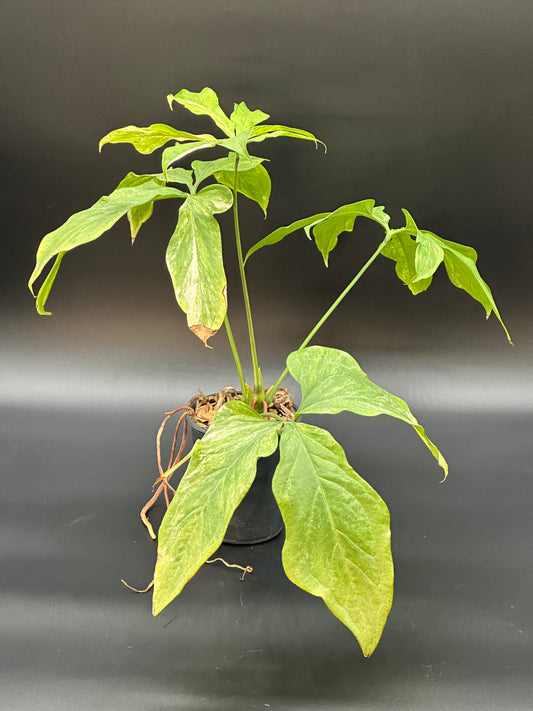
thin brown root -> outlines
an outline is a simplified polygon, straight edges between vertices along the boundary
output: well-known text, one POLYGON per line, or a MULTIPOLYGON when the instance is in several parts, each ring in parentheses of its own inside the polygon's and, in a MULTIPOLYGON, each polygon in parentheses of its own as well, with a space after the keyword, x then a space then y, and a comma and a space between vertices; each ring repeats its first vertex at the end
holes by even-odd
POLYGON ((244 567, 237 564, 229 564, 222 558, 219 557, 217 558, 205 561, 208 565, 209 564, 219 561, 223 563, 226 567, 231 568, 237 568, 243 571, 242 575, 240 576, 240 580, 243 581, 247 573, 253 573, 253 567, 249 566, 244 567))
POLYGON ((156 538, 153 528, 147 517, 147 513, 152 507, 155 503, 159 496, 164 486, 165 485, 161 484, 156 491, 149 501, 145 504, 141 510, 140 515, 141 519, 143 523, 147 529, 152 539, 155 540, 156 538))
POLYGON ((130 585, 123 579, 121 579, 121 582, 129 589, 137 593, 145 593, 149 591, 153 586, 154 584, 154 580, 152 580, 146 588, 142 590, 138 589, 135 588, 130 585))
POLYGON ((188 408, 180 417, 176 426, 173 441, 172 448, 168 468, 170 469, 173 465, 175 463, 179 462, 183 454, 186 445, 188 429, 188 421, 184 418, 188 415, 194 414, 192 408, 188 408), (175 450, 179 429, 183 420, 185 420, 184 425, 181 444, 178 453, 175 458, 175 450))
POLYGON ((162 492, 164 495, 167 510, 170 504, 169 490, 174 495, 176 490, 168 483, 173 473, 165 475, 161 460, 161 438, 167 422, 178 412, 182 412, 175 427, 169 463, 167 471, 171 470, 181 459, 186 445, 187 435, 187 423, 186 416, 195 413, 190 406, 186 405, 165 413, 165 417, 158 431, 156 438, 156 447, 157 461, 159 476, 154 482, 153 487, 157 487, 156 491, 150 499, 143 507, 140 513, 141 520, 147 529, 152 539, 156 540, 156 535, 150 522, 147 517, 147 513, 154 505, 162 492), (176 456, 175 451, 181 425, 185 421, 183 429, 182 438, 177 455, 176 456))
POLYGON ((187 414, 194 414, 194 411, 187 405, 176 408, 169 412, 165 413, 166 415, 158 431, 156 438, 156 446, 158 467, 160 476, 163 476, 163 469, 161 461, 161 438, 167 422, 178 412, 185 411, 180 417, 176 426, 172 448, 169 467, 169 469, 172 464, 179 427, 187 414))
POLYGON ((173 474, 169 475, 165 475, 156 479, 153 484, 152 487, 153 488, 159 484, 161 484, 167 489, 172 492, 173 496, 176 492, 175 490, 168 482, 168 481, 172 475, 173 474))

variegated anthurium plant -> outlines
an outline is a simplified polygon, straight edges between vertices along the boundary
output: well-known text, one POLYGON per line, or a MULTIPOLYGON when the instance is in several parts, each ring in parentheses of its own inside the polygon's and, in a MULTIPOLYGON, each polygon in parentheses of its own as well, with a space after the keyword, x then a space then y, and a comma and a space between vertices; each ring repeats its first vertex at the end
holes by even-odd
POLYGON ((264 123, 270 116, 241 102, 228 117, 211 88, 197 93, 185 90, 167 97, 171 108, 175 102, 195 114, 209 116, 219 130, 218 135, 189 133, 161 123, 143 127, 129 126, 110 132, 99 144, 131 143, 139 153, 148 154, 163 147, 161 172, 142 175, 128 173, 115 189, 44 237, 38 249, 35 268, 29 280, 30 290, 47 265, 54 260, 36 296, 37 311, 44 316, 47 298, 66 252, 96 239, 127 214, 133 243, 142 225, 151 217, 155 201, 173 199, 179 202, 177 222, 167 247, 166 261, 179 307, 186 313, 188 326, 206 345, 224 324, 240 382, 242 400, 229 401, 219 409, 207 433, 179 463, 190 462, 160 527, 154 580, 153 615, 161 612, 220 545, 231 517, 254 480, 257 460, 280 449, 280 459, 272 485, 287 530, 281 559, 288 578, 304 590, 323 599, 331 611, 352 631, 367 657, 378 643, 392 603, 393 577, 388 509, 378 494, 350 466, 343 450, 328 431, 302 422, 304 414, 334 414, 346 411, 364 416, 389 415, 410 424, 447 475, 447 462, 403 400, 372 382, 351 355, 340 350, 308 344, 345 296, 380 255, 394 261, 397 276, 416 295, 426 290, 442 261, 452 283, 482 304, 488 317, 493 311, 508 335, 489 288, 478 273, 474 249, 444 239, 419 227, 405 209, 405 225, 393 229, 386 211, 369 198, 298 220, 267 235, 243 253, 238 214, 239 193, 258 204, 266 214, 272 184, 262 158, 249 151, 267 139, 284 137, 322 143, 305 130, 264 123), (384 231, 378 247, 286 362, 286 367, 275 384, 265 389, 257 354, 246 275, 246 264, 260 249, 275 244, 303 228, 316 245, 326 263, 342 232, 351 232, 359 216, 374 221, 384 231), (247 383, 227 314, 227 289, 220 228, 215 215, 233 209, 236 246, 253 369, 253 383, 247 383), (265 411, 288 372, 300 384, 301 405, 290 422, 265 411), (206 149, 216 149, 220 158, 193 161, 188 169, 174 165, 206 149))

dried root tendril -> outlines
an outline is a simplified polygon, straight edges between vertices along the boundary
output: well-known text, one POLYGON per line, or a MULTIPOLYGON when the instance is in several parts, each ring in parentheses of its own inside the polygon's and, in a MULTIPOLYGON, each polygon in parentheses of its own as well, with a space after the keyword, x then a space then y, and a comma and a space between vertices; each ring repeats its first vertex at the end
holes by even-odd
POLYGON ((141 593, 142 594, 147 592, 152 588, 154 584, 154 580, 152 580, 146 588, 141 590, 136 588, 135 588, 127 583, 124 579, 121 579, 121 582, 129 589, 137 593, 141 593))
POLYGON ((165 474, 178 464, 181 459, 186 445, 188 428, 186 417, 194 414, 194 410, 188 406, 181 406, 167 413, 159 429, 156 439, 156 448, 159 476, 154 482, 153 487, 158 486, 154 494, 142 508, 140 514, 141 520, 146 527, 152 539, 156 540, 156 535, 150 522, 147 517, 147 513, 154 505, 162 493, 164 494, 166 506, 170 505, 169 491, 174 495, 175 491, 169 483, 172 473, 165 474), (161 458, 161 438, 167 423, 178 412, 182 413, 179 418, 175 428, 168 466, 166 470, 163 469, 161 458), (179 431, 183 422, 183 428, 180 445, 176 454, 176 448, 179 435, 179 431))
MULTIPOLYGON (((222 562, 226 567, 231 568, 236 568, 242 571, 240 578, 241 581, 244 581, 246 574, 253 572, 253 567, 249 565, 247 566, 243 566, 236 564, 231 564, 226 561, 221 557, 217 557, 217 558, 206 560, 205 563, 208 564, 214 563, 218 561, 222 562)), ((138 589, 130 585, 123 579, 120 581, 129 589, 137 593, 142 594, 147 593, 154 585, 154 580, 151 581, 148 586, 144 589, 138 589)))
POLYGON ((237 568, 243 571, 241 576, 239 580, 244 581, 245 575, 253 572, 253 567, 249 566, 249 565, 244 567, 240 565, 227 563, 223 558, 219 557, 205 561, 208 565, 209 564, 219 561, 223 563, 226 567, 231 568, 237 568))

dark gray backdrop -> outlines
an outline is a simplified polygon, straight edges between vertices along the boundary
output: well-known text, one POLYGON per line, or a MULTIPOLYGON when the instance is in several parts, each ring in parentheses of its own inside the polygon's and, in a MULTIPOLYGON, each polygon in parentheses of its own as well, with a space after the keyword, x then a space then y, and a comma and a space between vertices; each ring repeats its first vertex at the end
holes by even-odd
MULTIPOLYGON (((531 356, 531 37, 533 14, 529 2, 289 2, 79 2, 4 2, 2 29, 2 299, 1 303, 2 495, 2 666, 11 709, 24 709, 37 698, 39 708, 304 708, 527 708, 531 659, 531 356), (223 571, 204 571, 162 621, 149 619, 149 599, 126 594, 117 580, 124 575, 137 585, 149 580, 154 551, 135 518, 154 473, 153 438, 163 412, 196 394, 236 381, 223 333, 208 352, 189 332, 174 302, 163 254, 175 218, 173 205, 161 203, 131 249, 126 221, 96 242, 67 256, 49 302, 54 317, 37 318, 26 284, 40 237, 114 187, 127 171, 156 171, 158 157, 140 156, 127 146, 106 146, 99 156, 98 139, 115 127, 163 122, 197 131, 210 123, 166 104, 165 94, 213 86, 227 111, 240 99, 271 114, 272 121, 309 129, 329 144, 327 155, 307 143, 287 140, 258 144, 258 154, 268 156, 274 189, 267 224, 254 206, 243 206, 243 234, 248 245, 278 225, 367 196, 386 206, 398 226, 405 206, 422 227, 479 250, 479 269, 490 285, 517 347, 511 348, 494 316, 486 324, 481 307, 438 275, 429 292, 414 298, 395 277, 392 263, 384 259, 363 279, 315 342, 348 349, 376 381, 406 398, 448 456, 453 474, 441 488, 435 466, 402 427, 382 421, 328 420, 356 469, 380 491, 392 511, 398 594, 382 643, 370 662, 361 659, 353 638, 313 599, 284 582, 279 567, 279 542, 237 554, 255 561, 256 573, 242 586, 223 571)), ((260 354, 268 380, 275 378, 285 358, 372 251, 380 233, 362 224, 354 234, 343 236, 328 271, 303 233, 258 255, 249 268, 260 354)), ((231 312, 237 337, 244 338, 231 238, 226 246, 231 312)))

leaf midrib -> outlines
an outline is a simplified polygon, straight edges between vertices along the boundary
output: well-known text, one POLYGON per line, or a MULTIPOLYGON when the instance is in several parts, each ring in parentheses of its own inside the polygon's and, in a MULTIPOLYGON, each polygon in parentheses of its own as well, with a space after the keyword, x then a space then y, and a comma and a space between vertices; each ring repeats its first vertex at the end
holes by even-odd
MULTIPOLYGON (((316 480, 316 487, 314 497, 319 493, 323 501, 323 507, 326 511, 331 524, 331 528, 334 532, 335 541, 334 546, 340 546, 340 542, 336 539, 343 533, 338 527, 332 515, 330 507, 327 504, 327 498, 324 491, 320 477, 316 473, 316 467, 308 450, 303 444, 303 439, 296 425, 296 431, 300 440, 299 449, 303 449, 312 468, 312 473, 316 480)), ((351 561, 343 553, 342 558, 343 563, 349 562, 366 577, 375 587, 379 587, 367 574, 367 573, 356 564, 351 561)), ((362 551, 366 556, 373 557, 369 553, 362 548, 354 541, 352 541, 354 545, 362 551)), ((330 453, 330 449, 324 448, 320 441, 318 443, 320 447, 330 453)), ((350 493, 340 482, 334 482, 343 488, 350 493)), ((313 575, 320 585, 324 588, 324 584, 313 575)), ((309 534, 310 531, 309 524, 305 525, 309 534)), ((295 465, 293 464, 291 468, 291 472, 295 465)))

